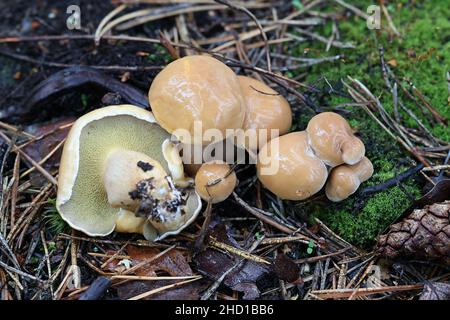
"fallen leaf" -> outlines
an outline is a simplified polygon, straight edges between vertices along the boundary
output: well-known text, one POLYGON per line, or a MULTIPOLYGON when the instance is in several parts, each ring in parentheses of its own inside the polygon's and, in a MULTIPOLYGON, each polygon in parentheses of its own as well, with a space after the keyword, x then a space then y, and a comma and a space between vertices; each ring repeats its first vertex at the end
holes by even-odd
POLYGON ((450 199, 450 179, 441 179, 434 183, 436 183, 425 195, 418 199, 397 218, 393 223, 399 222, 408 216, 414 209, 421 208, 425 206, 440 202, 443 202, 450 199))
POLYGON ((297 264, 293 260, 289 258, 284 254, 278 254, 273 265, 273 269, 276 275, 282 280, 286 281, 290 283, 295 282, 299 280, 300 270, 297 264))
MULTIPOLYGON (((223 284, 233 290, 239 291, 244 293, 243 299, 255 299, 259 297, 260 293, 256 283, 259 279, 272 272, 269 266, 249 260, 245 260, 242 265, 231 272, 223 279, 223 284)), ((241 258, 229 253, 216 250, 217 249, 208 248, 197 254, 194 259, 197 265, 198 271, 211 279, 216 280, 222 276, 227 271, 233 267, 241 258)), ((228 229, 225 225, 215 221, 210 226, 209 235, 219 241, 242 250, 238 243, 231 236, 228 229)))
POLYGON ((427 282, 424 286, 422 293, 419 299, 420 300, 450 300, 450 284, 448 283, 436 282, 427 282))
MULTIPOLYGON (((155 257, 162 252, 159 249, 150 247, 139 247, 128 245, 125 250, 129 258, 131 268, 148 260, 148 263, 136 269, 133 274, 140 276, 156 276, 162 273, 172 276, 189 276, 194 275, 190 267, 183 252, 176 249, 172 249, 160 257, 155 259, 155 257)), ((144 300, 196 300, 200 298, 200 293, 208 287, 209 283, 208 281, 199 280, 179 287, 168 289, 145 298, 144 300)), ((129 281, 117 286, 117 294, 120 299, 127 299, 152 290, 174 283, 181 281, 179 280, 142 281, 129 281)), ((111 271, 117 273, 124 272, 127 268, 123 264, 121 259, 115 259, 107 264, 107 268, 111 271)), ((111 255, 115 252, 107 252, 111 255)))
MULTIPOLYGON (((41 161, 44 158, 60 143, 65 139, 70 129, 70 126, 65 127, 64 126, 69 124, 75 120, 75 118, 64 118, 59 120, 37 125, 32 125, 26 128, 25 131, 30 133, 37 137, 45 135, 45 137, 29 144, 24 147, 24 152, 37 162, 41 161), (59 127, 63 127, 63 129, 58 129, 59 127)), ((58 168, 63 148, 61 147, 41 166, 48 171, 52 171, 58 168)), ((47 181, 42 176, 42 175, 36 172, 32 172, 30 175, 32 184, 35 186, 39 186, 47 181)))
MULTIPOLYGON (((145 300, 199 300, 202 292, 210 286, 211 282, 205 279, 200 279, 200 280, 177 287, 165 290, 142 299, 145 300)), ((181 281, 179 280, 162 280, 160 281, 136 281, 128 282, 119 286, 117 290, 118 297, 125 300, 143 293, 168 285, 181 281)))
MULTIPOLYGON (((126 254, 130 257, 131 267, 132 267, 145 261, 149 261, 149 263, 145 264, 141 267, 135 270, 134 274, 141 276, 156 276, 158 272, 164 272, 172 276, 191 276, 193 273, 185 257, 181 251, 174 249, 170 250, 162 256, 154 260, 154 257, 160 253, 160 249, 149 247, 139 247, 128 245, 126 248, 126 254)), ((108 264, 109 271, 118 272, 122 271, 126 267, 121 264, 119 259, 115 259, 108 264)))
POLYGON ((387 62, 387 63, 392 66, 395 67, 397 67, 397 61, 396 59, 392 59, 387 62))

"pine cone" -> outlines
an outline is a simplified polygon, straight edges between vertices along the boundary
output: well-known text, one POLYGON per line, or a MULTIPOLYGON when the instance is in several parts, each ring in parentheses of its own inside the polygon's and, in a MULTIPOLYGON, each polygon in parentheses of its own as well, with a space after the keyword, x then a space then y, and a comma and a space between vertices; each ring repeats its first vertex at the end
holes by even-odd
POLYGON ((426 206, 422 209, 416 209, 406 218, 402 221, 391 226, 387 234, 381 235, 378 239, 377 250, 380 254, 392 259, 399 258, 415 258, 419 259, 423 258, 436 260, 445 264, 450 265, 450 200, 444 202, 426 206))

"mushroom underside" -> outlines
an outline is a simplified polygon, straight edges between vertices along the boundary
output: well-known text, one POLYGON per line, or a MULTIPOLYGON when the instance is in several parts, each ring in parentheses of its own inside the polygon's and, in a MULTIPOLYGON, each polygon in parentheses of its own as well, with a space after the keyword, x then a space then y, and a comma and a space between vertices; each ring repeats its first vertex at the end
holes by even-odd
MULTIPOLYGON (((110 150, 125 148, 148 155, 160 163, 166 172, 170 172, 168 165, 161 151, 161 147, 164 140, 171 136, 157 124, 129 115, 120 115, 120 120, 114 116, 109 116, 89 122, 79 132, 79 150, 66 150, 69 161, 78 162, 78 169, 76 173, 76 178, 71 189, 70 198, 58 204, 58 208, 64 220, 68 222, 71 227, 92 236, 103 236, 112 232, 115 227, 120 208, 114 208, 109 204, 106 191, 102 184, 103 168, 110 150)), ((188 199, 189 206, 184 220, 187 222, 198 213, 200 201, 198 196, 194 196, 195 192, 188 199)), ((155 238, 150 240, 160 239, 166 235, 153 230, 151 225, 145 223, 144 235, 155 238)), ((168 230, 167 233, 179 232, 182 228, 178 230, 168 230)), ((58 186, 64 188, 70 187, 70 186, 58 186)))

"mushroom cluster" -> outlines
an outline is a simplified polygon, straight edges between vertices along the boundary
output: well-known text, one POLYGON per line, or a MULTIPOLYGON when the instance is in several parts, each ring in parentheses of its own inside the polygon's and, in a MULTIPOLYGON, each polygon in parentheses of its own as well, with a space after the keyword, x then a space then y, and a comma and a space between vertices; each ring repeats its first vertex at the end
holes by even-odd
POLYGON ((373 166, 369 159, 365 157, 365 147, 361 140, 355 136, 353 131, 348 123, 342 116, 332 112, 323 112, 313 117, 309 122, 305 131, 290 133, 272 140, 259 151, 257 168, 258 178, 266 188, 281 198, 288 200, 303 200, 317 193, 326 184, 325 193, 329 200, 336 202, 346 199, 357 190, 360 184, 370 178, 373 173, 373 166), (275 173, 263 173, 267 168, 272 165, 277 162, 277 169, 275 173))
POLYGON ((230 196, 237 183, 236 172, 221 158, 209 163, 202 158, 197 162, 183 161, 186 150, 196 150, 201 152, 213 145, 224 144, 231 140, 235 148, 245 148, 248 152, 257 154, 257 176, 264 186, 282 199, 303 200, 317 193, 325 186, 325 194, 332 201, 341 201, 355 192, 361 183, 373 174, 372 164, 365 156, 364 144, 354 134, 346 120, 336 113, 326 112, 317 115, 311 119, 305 131, 288 133, 292 123, 292 113, 288 101, 263 82, 244 76, 238 76, 225 64, 209 56, 198 55, 184 57, 171 63, 156 76, 149 90, 148 96, 152 112, 130 105, 108 106, 84 115, 74 123, 65 143, 61 162, 58 185, 57 208, 63 218, 74 228, 93 236, 104 236, 114 231, 144 234, 145 238, 154 241, 178 233, 196 219, 202 205, 201 199, 211 203, 221 202, 230 196), (244 139, 237 132, 245 132, 244 139))
POLYGON ((197 192, 206 201, 219 202, 225 200, 232 192, 236 183, 235 173, 224 163, 208 163, 203 157, 204 151, 211 146, 232 141, 236 148, 242 148, 254 152, 263 147, 266 142, 289 131, 292 121, 291 109, 287 100, 274 90, 262 82, 245 76, 237 76, 228 66, 216 59, 205 55, 193 55, 178 59, 168 65, 154 79, 149 90, 149 102, 156 119, 163 129, 171 133, 181 142, 186 171, 195 178, 197 192), (202 154, 200 161, 190 156, 195 152, 202 154), (201 130, 196 130, 197 124, 201 124, 201 130), (213 176, 217 181, 211 186, 213 176))

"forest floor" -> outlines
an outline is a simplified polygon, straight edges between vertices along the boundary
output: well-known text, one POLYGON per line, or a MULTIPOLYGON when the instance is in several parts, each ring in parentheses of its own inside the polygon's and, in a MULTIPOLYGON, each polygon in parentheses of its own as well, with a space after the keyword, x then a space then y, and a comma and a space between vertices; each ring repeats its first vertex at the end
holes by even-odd
MULTIPOLYGON (((450 132, 445 119, 450 119, 450 8, 447 1, 381 1, 381 29, 368 29, 366 8, 373 2, 361 1, 352 5, 350 1, 278 1, 272 9, 268 1, 250 1, 248 5, 267 34, 268 42, 262 41, 257 27, 245 12, 220 7, 197 12, 191 8, 210 4, 171 4, 163 0, 151 21, 121 30, 110 29, 96 47, 92 37, 103 18, 117 6, 107 2, 70 1, 3 1, 0 7, 0 117, 2 134, 0 235, 7 251, 0 251, 0 260, 13 269, 0 269, 0 294, 3 299, 78 299, 98 276, 116 276, 123 273, 118 261, 149 259, 150 266, 156 254, 166 254, 166 259, 133 276, 168 275, 200 280, 180 288, 169 288, 175 280, 147 281, 114 281, 105 297, 126 299, 146 292, 150 298, 168 299, 188 297, 230 299, 253 298, 317 299, 322 298, 410 298, 419 296, 425 280, 448 281, 448 267, 431 261, 392 261, 379 258, 374 252, 375 241, 430 189, 430 179, 436 171, 422 171, 420 165, 431 167, 444 164, 449 148, 450 132), (57 176, 59 144, 64 137, 62 126, 89 111, 105 105, 105 94, 109 92, 108 79, 117 79, 146 93, 153 78, 176 55, 192 54, 199 48, 217 54, 239 74, 260 75, 289 99, 294 113, 293 131, 303 130, 316 112, 335 111, 345 116, 366 145, 367 156, 374 164, 374 174, 355 195, 339 203, 328 202, 322 192, 303 202, 280 201, 254 181, 255 171, 251 166, 238 167, 238 196, 212 208, 217 219, 228 227, 225 231, 213 224, 211 231, 218 240, 252 253, 248 262, 218 282, 225 270, 214 270, 204 261, 209 251, 193 258, 190 245, 200 229, 202 219, 179 236, 156 245, 145 244, 139 237, 115 234, 98 240, 70 230, 54 209, 55 189, 51 179, 57 176), (62 91, 32 104, 26 99, 35 87, 63 68, 78 65, 90 66, 105 75, 105 85, 85 85, 62 91), (361 290, 368 287, 367 276, 373 266, 380 266, 383 275, 381 287, 402 288, 381 290, 374 296, 361 290), (289 234, 252 216, 254 207, 262 210, 283 225, 301 228, 299 234, 289 234), (81 30, 68 30, 66 8, 75 2, 81 8, 81 30), (356 80, 363 84, 378 102, 366 109, 351 93, 360 90, 356 80), (284 279, 280 275, 292 262, 300 275, 298 279, 284 279), (271 73, 264 73, 254 67, 268 70, 265 47, 270 45, 271 73), (405 130, 397 133, 384 118, 385 113, 405 130), (258 258, 269 259, 271 267, 260 266, 258 258), (6 258, 11 250, 17 258, 17 265, 6 258), (34 139, 43 133, 54 140, 34 139), (243 269, 254 276, 242 279, 243 269), (151 291, 166 285, 167 289, 159 293, 151 291), (388 88, 386 82, 395 83, 395 90, 388 88), (181 271, 173 273, 174 264, 181 271), (236 286, 241 281, 249 286, 236 286), (24 152, 16 151, 22 144, 24 152)), ((153 6, 142 4, 128 7, 118 15, 153 6)), ((216 259, 231 267, 236 260, 217 254, 216 259)))

